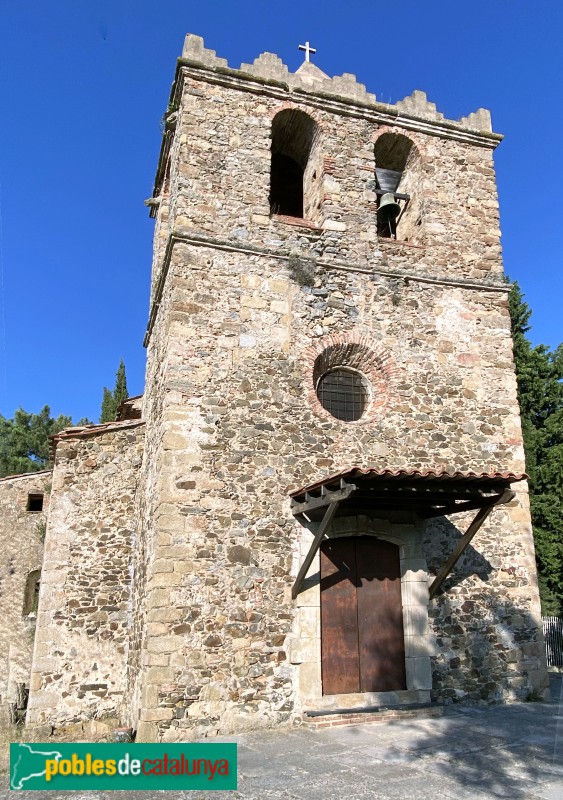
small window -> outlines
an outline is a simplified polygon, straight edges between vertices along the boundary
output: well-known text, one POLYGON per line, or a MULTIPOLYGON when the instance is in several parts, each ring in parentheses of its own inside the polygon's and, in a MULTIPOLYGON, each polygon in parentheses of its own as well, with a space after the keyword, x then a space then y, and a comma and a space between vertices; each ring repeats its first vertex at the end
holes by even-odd
POLYGON ((322 406, 331 414, 338 419, 349 422, 359 420, 363 415, 369 399, 367 381, 362 374, 353 370, 341 368, 336 368, 322 375, 317 384, 317 396, 322 406))
POLYGON ((28 494, 27 511, 32 512, 41 512, 43 509, 43 504, 44 494, 28 494))
POLYGON ((26 616, 37 613, 39 597, 41 570, 34 570, 28 574, 25 587, 23 609, 23 615, 26 616))

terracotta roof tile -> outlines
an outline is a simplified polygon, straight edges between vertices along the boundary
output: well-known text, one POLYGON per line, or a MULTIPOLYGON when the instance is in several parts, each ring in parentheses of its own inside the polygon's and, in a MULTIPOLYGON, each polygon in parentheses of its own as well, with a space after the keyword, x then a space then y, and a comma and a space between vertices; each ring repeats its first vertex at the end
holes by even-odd
POLYGON ((60 441, 64 441, 74 438, 84 438, 108 432, 132 428, 145 424, 144 420, 134 419, 133 420, 113 421, 106 423, 69 427, 49 437, 50 439, 50 455, 53 461, 57 445, 60 441))
POLYGON ((5 476, 0 478, 0 482, 7 481, 5 482, 17 479, 34 478, 47 475, 52 473, 52 469, 45 470, 40 470, 32 472, 18 474, 5 476))
POLYGON ((351 480, 359 478, 374 479, 387 479, 399 482, 428 481, 452 482, 478 484, 507 484, 528 479, 528 475, 524 473, 500 472, 501 471, 481 472, 440 469, 397 469, 353 466, 319 480, 309 485, 290 492, 290 497, 295 497, 305 493, 314 491, 341 480, 351 480))

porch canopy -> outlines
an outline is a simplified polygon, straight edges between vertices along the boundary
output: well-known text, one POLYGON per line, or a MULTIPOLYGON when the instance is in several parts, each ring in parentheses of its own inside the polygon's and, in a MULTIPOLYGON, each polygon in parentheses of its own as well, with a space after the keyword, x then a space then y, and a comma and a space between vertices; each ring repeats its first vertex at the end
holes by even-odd
POLYGON ((429 589, 430 599, 434 596, 494 507, 511 501, 515 496, 509 485, 529 477, 524 473, 496 472, 448 471, 405 469, 399 470, 351 467, 290 493, 292 514, 308 521, 321 521, 309 551, 300 569, 292 590, 293 599, 299 593, 304 579, 334 517, 355 514, 382 516, 391 511, 410 511, 423 519, 476 510, 475 517, 436 576, 429 589))

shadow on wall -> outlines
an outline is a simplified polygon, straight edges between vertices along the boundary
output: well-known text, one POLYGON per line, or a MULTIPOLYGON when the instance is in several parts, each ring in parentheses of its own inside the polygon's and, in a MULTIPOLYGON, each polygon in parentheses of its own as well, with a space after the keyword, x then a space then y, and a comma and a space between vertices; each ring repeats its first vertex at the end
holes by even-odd
POLYGON ((542 633, 534 617, 511 602, 504 602, 484 588, 482 593, 469 600, 446 594, 435 598, 434 607, 429 610, 430 623, 436 628, 439 620, 439 632, 436 637, 437 654, 433 660, 433 697, 439 697, 442 702, 487 703, 535 699, 540 699, 547 685, 545 646, 542 633))
MULTIPOLYGON (((463 535, 462 531, 445 517, 430 519, 426 524, 427 535, 424 536, 424 548, 430 573, 436 574, 442 566, 447 557, 453 550, 463 535)), ((442 594, 462 584, 467 584, 468 580, 473 576, 484 582, 490 581, 500 562, 490 561, 470 544, 450 574, 445 581, 441 590, 442 594)), ((473 540, 478 544, 481 530, 473 540)), ((471 592, 474 592, 474 581, 471 585, 471 592)))
MULTIPOLYGON (((487 558, 470 545, 429 606, 429 623, 436 637, 436 654, 433 658, 433 698, 442 702, 491 703, 539 698, 546 686, 545 659, 545 646, 538 620, 524 604, 529 593, 530 577, 526 570, 504 566, 493 554, 487 558), (519 588, 524 589, 522 601, 518 602, 519 588)), ((436 537, 437 525, 433 525, 433 536, 425 541, 429 571, 436 573, 444 561, 444 552, 449 553, 463 534, 444 518, 439 524, 440 535, 436 537)), ((494 552, 489 541, 484 545, 494 552)))

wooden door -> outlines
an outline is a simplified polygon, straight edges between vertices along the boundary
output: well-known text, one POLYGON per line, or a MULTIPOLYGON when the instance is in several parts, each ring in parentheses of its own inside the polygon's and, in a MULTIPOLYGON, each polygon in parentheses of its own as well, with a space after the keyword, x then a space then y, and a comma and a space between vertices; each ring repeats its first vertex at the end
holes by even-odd
POLYGON ((376 691, 392 691, 406 688, 400 573, 399 548, 393 544, 371 536, 327 540, 321 547, 321 638, 323 694, 333 694, 376 691))

